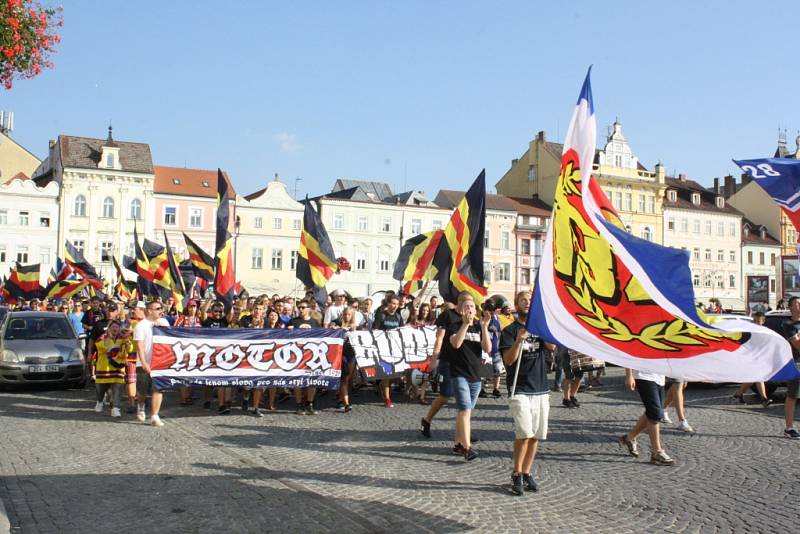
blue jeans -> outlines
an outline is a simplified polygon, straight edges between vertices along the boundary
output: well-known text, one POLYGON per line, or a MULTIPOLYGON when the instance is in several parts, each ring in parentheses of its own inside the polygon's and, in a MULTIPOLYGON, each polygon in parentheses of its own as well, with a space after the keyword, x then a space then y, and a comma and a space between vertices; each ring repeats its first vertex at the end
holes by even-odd
POLYGON ((440 359, 437 366, 437 371, 439 378, 439 396, 449 398, 453 396, 452 384, 450 372, 449 362, 440 359))
POLYGON ((456 401, 457 411, 468 411, 474 409, 477 402, 481 386, 481 381, 469 381, 466 377, 454 376, 451 379, 452 388, 456 401))

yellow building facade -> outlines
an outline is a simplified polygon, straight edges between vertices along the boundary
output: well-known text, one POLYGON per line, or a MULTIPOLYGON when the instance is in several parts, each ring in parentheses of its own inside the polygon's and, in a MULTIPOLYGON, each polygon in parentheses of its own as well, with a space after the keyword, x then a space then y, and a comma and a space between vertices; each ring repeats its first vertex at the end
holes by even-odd
MULTIPOLYGON (((666 187, 664 166, 658 163, 652 173, 639 163, 623 134, 621 123, 615 122, 609 129, 605 147, 596 151, 593 172, 607 196, 618 212, 627 230, 635 235, 662 244, 663 230, 663 200, 666 187)), ((545 132, 540 132, 529 144, 528 150, 518 159, 512 160, 511 167, 496 185, 498 193, 509 196, 527 198, 536 198, 552 206, 556 184, 560 173, 560 164, 563 144, 546 141, 545 132)))
POLYGON ((20 173, 24 174, 26 178, 30 178, 41 162, 36 156, 23 147, 10 137, 7 132, 0 129, 0 183, 8 183, 16 176, 20 173))

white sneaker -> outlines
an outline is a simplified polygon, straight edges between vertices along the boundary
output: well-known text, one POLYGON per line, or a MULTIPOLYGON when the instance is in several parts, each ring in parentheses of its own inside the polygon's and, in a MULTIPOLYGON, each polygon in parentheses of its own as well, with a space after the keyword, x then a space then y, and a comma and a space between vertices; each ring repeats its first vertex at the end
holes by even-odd
POLYGON ((666 411, 664 411, 663 417, 661 422, 667 424, 672 424, 673 422, 670 418, 668 412, 666 411))
POLYGON ((111 413, 111 417, 116 418, 122 417, 121 416, 121 414, 120 409, 115 407, 116 408, 112 408, 111 413))
POLYGON ((138 421, 142 422, 142 423, 146 422, 146 415, 144 411, 137 411, 137 415, 136 416, 138 421))
POLYGON ((695 431, 693 429, 686 420, 680 420, 677 426, 678 429, 690 433, 695 431))
POLYGON ((150 419, 150 424, 153 426, 159 427, 163 427, 164 425, 163 421, 162 421, 158 415, 152 415, 150 419))
POLYGON ((103 411, 103 402, 96 402, 94 409, 95 412, 100 413, 103 411))

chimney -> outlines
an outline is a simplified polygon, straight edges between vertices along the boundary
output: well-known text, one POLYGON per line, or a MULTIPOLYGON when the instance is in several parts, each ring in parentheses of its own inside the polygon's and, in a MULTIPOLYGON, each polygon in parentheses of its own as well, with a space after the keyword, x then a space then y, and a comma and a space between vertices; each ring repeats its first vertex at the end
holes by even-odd
POLYGON ((545 131, 541 130, 543 131, 539 131, 537 135, 537 141, 544 142, 545 142, 545 131))
POLYGON ((741 176, 741 182, 742 186, 744 186, 748 184, 752 181, 752 177, 747 173, 743 173, 741 176))
POLYGON ((511 165, 512 167, 516 165, 518 163, 519 159, 515 158, 511 160, 511 165))
POLYGON ((714 190, 715 194, 719 195, 720 193, 720 181, 718 177, 715 177, 714 180, 714 190))
POLYGON ((726 198, 730 198, 735 192, 736 181, 734 177, 730 175, 726 175, 724 178, 724 192, 723 196, 726 198))
POLYGON ((660 185, 665 183, 665 168, 660 162, 655 165, 656 176, 657 181, 660 185))
POLYGON ((678 175, 678 180, 685 182, 686 180, 686 175, 682 173, 681 173, 679 174, 678 175))

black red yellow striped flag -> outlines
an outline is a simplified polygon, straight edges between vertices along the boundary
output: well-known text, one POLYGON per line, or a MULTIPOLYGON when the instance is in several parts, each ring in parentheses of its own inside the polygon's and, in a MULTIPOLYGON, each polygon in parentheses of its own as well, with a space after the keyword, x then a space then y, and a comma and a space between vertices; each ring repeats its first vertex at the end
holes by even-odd
POLYGON ((296 277, 308 288, 316 288, 315 297, 319 302, 326 293, 324 289, 327 282, 338 270, 337 260, 328 234, 316 210, 311 206, 311 202, 306 199, 305 204, 304 216, 298 256, 296 264, 296 277))
POLYGON ((170 284, 169 288, 174 299, 178 313, 183 311, 183 302, 186 291, 180 271, 174 255, 171 251, 166 231, 164 231, 165 246, 167 258, 168 268, 167 275, 164 277, 169 279, 170 284))
POLYGON ((441 241, 434 257, 433 264, 438 270, 439 292, 446 301, 456 303, 459 292, 466 291, 472 295, 477 304, 481 303, 487 294, 487 289, 484 285, 484 240, 486 211, 485 188, 485 171, 483 169, 459 203, 444 230, 444 237, 441 241))
POLYGON ((444 234, 442 228, 422 234, 417 235, 407 240, 403 245, 396 261, 393 275, 394 279, 403 282, 407 282, 403 290, 410 294, 411 290, 418 289, 416 282, 431 280, 436 278, 437 270, 432 264, 437 249, 444 234))
POLYGON ((221 170, 218 168, 216 230, 214 290, 216 298, 224 303, 227 311, 232 306, 235 295, 235 270, 233 254, 233 239, 228 230, 229 222, 229 204, 230 200, 227 182, 221 170))
POLYGON ((47 287, 47 297, 53 298, 68 299, 89 286, 89 282, 84 279, 68 279, 64 280, 56 281, 47 287))
POLYGON ((23 266, 17 265, 12 269, 6 282, 6 289, 11 296, 17 299, 23 298, 27 300, 41 297, 43 292, 40 282, 40 264, 34 264, 23 266))
POLYGON ((65 260, 75 273, 85 279, 94 287, 101 290, 104 284, 93 265, 86 260, 81 251, 76 248, 71 242, 65 241, 65 260))
POLYGON ((183 235, 189 255, 189 259, 193 267, 196 276, 203 279, 208 282, 214 281, 214 259, 204 251, 184 233, 183 235))

